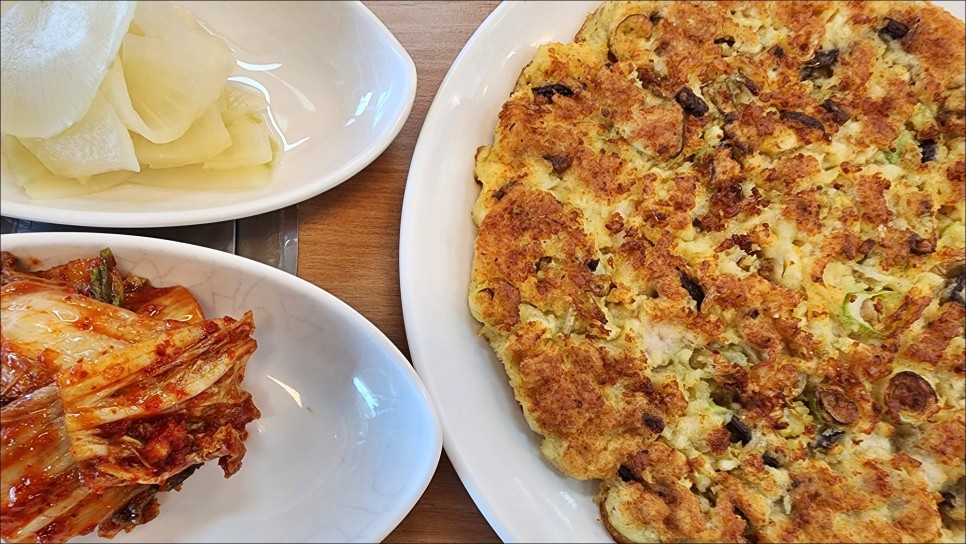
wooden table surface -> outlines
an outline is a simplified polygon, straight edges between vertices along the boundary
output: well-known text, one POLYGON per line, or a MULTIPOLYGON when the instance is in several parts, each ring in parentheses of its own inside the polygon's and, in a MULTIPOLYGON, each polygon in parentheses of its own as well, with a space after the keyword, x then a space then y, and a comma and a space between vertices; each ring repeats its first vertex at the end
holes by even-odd
MULTIPOLYGON (((383 154, 357 175, 337 187, 299 205, 299 252, 298 275, 337 296, 373 322, 406 356, 410 356, 403 320, 398 270, 400 217, 408 170, 418 136, 428 110, 443 78, 457 55, 475 30, 499 3, 495 1, 426 2, 406 1, 365 1, 366 6, 380 18, 401 43, 415 62, 418 78, 416 97, 410 116, 399 135, 383 154)), ((386 538, 385 542, 500 542, 469 496, 444 452, 436 472, 426 491, 407 518, 386 538)))

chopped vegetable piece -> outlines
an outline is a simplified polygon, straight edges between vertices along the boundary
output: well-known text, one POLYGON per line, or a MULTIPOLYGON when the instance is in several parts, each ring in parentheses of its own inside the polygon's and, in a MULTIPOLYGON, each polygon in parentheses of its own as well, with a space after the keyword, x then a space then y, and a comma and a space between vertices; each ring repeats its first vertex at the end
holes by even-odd
POLYGON ((116 261, 110 249, 105 247, 100 253, 98 265, 91 270, 91 298, 117 306, 121 306, 123 302, 123 278, 118 270, 116 261))
POLYGON ((844 425, 850 425, 859 419, 858 409, 855 403, 838 387, 825 385, 817 387, 814 394, 815 403, 819 413, 826 422, 844 425))
POLYGON ((849 293, 844 297, 840 316, 843 322, 854 332, 871 336, 878 337, 882 336, 862 315, 862 306, 867 301, 873 301, 876 297, 896 295, 895 292, 887 290, 877 290, 869 292, 864 291, 860 292, 849 293))
POLYGON ((895 421, 908 420, 921 420, 938 410, 938 401, 936 393, 931 384, 918 374, 911 371, 903 371, 896 374, 891 378, 884 394, 883 400, 887 412, 895 421))
POLYGON ((884 151, 885 156, 889 163, 894 164, 898 163, 908 146, 915 141, 913 135, 909 130, 902 130, 893 142, 889 150, 884 151))

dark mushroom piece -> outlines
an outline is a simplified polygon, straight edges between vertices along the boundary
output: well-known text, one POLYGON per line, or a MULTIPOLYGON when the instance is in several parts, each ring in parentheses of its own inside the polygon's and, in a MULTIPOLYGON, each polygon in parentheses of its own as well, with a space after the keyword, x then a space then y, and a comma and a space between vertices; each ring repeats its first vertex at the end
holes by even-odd
POLYGON ((708 113, 709 108, 706 102, 699 97, 688 87, 682 87, 675 95, 675 99, 681 106, 685 113, 694 117, 700 117, 708 113))
POLYGON ((624 482, 629 482, 634 481, 639 482, 641 481, 631 468, 626 465, 621 464, 618 469, 617 473, 619 478, 624 482))
POLYGON ((940 299, 940 303, 953 302, 966 306, 966 263, 960 261, 940 264, 933 268, 933 272, 945 277, 947 280, 940 299))
POLYGON ((492 197, 496 200, 501 200, 506 196, 507 192, 513 188, 518 182, 517 180, 511 180, 506 183, 498 189, 492 193, 492 197))
POLYGON ((736 416, 733 416, 730 421, 726 424, 726 428, 732 436, 732 442, 741 442, 742 445, 746 445, 753 439, 753 431, 736 416))
POLYGON ((559 174, 565 171, 571 164, 570 158, 566 156, 550 154, 544 154, 543 158, 551 164, 552 169, 555 174, 559 174))
POLYGON ((801 80, 812 79, 818 77, 827 77, 831 75, 831 67, 837 62, 839 54, 839 48, 823 51, 817 51, 814 56, 805 63, 800 70, 801 80))
POLYGON ((966 478, 960 477, 956 483, 941 492, 943 499, 938 505, 939 510, 942 516, 950 520, 961 523, 966 520, 966 478))
POLYGON ((937 395, 931 384, 917 373, 910 371, 902 371, 892 376, 884 392, 883 401, 887 412, 894 421, 921 421, 939 410, 937 395))
POLYGON ((848 426, 858 421, 859 417, 858 409, 854 401, 840 388, 836 386, 826 385, 821 385, 816 388, 814 394, 816 409, 824 421, 840 425, 848 426))
POLYGON ((948 291, 948 301, 956 302, 961 305, 966 305, 966 274, 961 273, 955 282, 951 282, 948 291))
POLYGON ((562 84, 551 84, 532 88, 533 96, 542 96, 552 103, 554 94, 568 97, 572 97, 574 93, 572 89, 562 84))
POLYGON ((885 40, 901 40, 909 31, 909 27, 893 19, 887 17, 885 20, 885 25, 878 31, 878 35, 885 40))
POLYGON ((757 96, 760 94, 760 90, 758 86, 752 79, 747 76, 743 74, 739 73, 739 78, 743 84, 746 88, 752 95, 757 96))
POLYGON ((691 276, 681 271, 679 271, 682 286, 688 293, 693 300, 695 300, 697 310, 700 311, 702 303, 705 298, 705 292, 699 283, 691 276))
POLYGON ((827 99, 820 104, 823 109, 830 114, 831 118, 837 123, 842 124, 848 121, 851 117, 848 111, 847 111, 839 104, 831 99, 827 99))
POLYGON ((837 430, 830 428, 825 428, 819 435, 813 445, 815 449, 827 451, 833 448, 841 439, 845 434, 845 432, 841 430, 837 430))
POLYGON ((924 238, 914 232, 910 236, 909 241, 910 253, 917 255, 927 255, 936 251, 936 245, 935 236, 928 238, 924 238))
POLYGON ((762 461, 764 465, 773 468, 780 468, 781 464, 777 458, 771 454, 766 452, 762 454, 762 461))
POLYGON ((825 127, 820 121, 810 116, 800 112, 792 111, 781 111, 778 117, 782 120, 789 120, 794 121, 809 128, 825 132, 825 127))
POLYGON ((659 416, 651 414, 643 414, 643 422, 645 426, 654 432, 659 434, 664 431, 665 425, 664 420, 659 416))
POLYGON ((535 268, 538 272, 543 269, 543 268, 552 264, 553 260, 552 256, 542 256, 537 260, 535 264, 535 268))
POLYGON ((921 163, 926 163, 935 160, 937 152, 936 141, 933 139, 925 139, 919 142, 921 153, 921 163))

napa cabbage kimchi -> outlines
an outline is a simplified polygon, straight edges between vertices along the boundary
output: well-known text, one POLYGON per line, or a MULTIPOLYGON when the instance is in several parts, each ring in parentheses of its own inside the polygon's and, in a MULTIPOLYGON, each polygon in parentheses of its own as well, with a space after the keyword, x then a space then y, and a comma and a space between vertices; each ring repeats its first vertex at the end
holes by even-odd
POLYGON ((252 314, 208 320, 194 296, 183 286, 156 287, 143 278, 122 275, 109 248, 98 255, 33 272, 9 252, 0 252, 0 430, 0 456, 0 535, 7 542, 59 542, 94 531, 106 538, 152 520, 159 512, 158 493, 180 489, 182 482, 204 463, 216 459, 227 478, 239 471, 245 453, 246 425, 260 416, 250 394, 241 388, 248 359, 256 349, 252 314))

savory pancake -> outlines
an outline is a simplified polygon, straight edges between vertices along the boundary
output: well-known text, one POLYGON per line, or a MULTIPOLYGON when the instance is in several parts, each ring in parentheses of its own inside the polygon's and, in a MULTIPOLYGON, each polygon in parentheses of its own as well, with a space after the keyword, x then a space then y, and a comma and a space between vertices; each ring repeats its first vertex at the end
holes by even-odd
POLYGON ((605 527, 619 541, 963 541, 966 463, 966 363, 964 357, 966 214, 964 94, 966 37, 963 22, 932 4, 913 2, 607 2, 587 17, 574 42, 541 45, 499 113, 492 143, 477 150, 475 174, 481 188, 472 216, 478 227, 468 304, 501 362, 531 428, 544 437, 540 450, 551 464, 569 477, 602 481, 597 499, 605 527))

